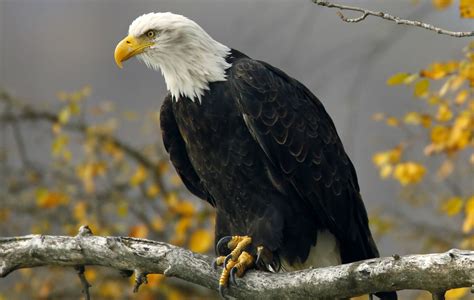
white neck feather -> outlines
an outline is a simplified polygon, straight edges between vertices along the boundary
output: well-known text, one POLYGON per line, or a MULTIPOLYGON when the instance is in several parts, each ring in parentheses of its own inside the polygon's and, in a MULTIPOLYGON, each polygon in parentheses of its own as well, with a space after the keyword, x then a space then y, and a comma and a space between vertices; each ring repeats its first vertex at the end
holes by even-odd
POLYGON ((172 51, 163 51, 162 48, 156 47, 157 52, 153 51, 153 47, 148 51, 138 57, 150 67, 156 69, 160 69, 165 79, 167 87, 173 97, 176 101, 182 96, 187 97, 193 101, 196 99, 201 103, 201 98, 209 87, 209 82, 222 81, 226 80, 226 71, 231 65, 226 62, 225 58, 230 52, 230 48, 212 39, 203 29, 194 32, 197 34, 183 36, 183 40, 176 44, 175 43, 172 51))

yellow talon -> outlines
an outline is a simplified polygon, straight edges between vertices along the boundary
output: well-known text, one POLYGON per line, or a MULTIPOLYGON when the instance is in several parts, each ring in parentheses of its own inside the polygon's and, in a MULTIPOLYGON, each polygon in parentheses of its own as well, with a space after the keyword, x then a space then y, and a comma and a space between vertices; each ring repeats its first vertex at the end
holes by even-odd
POLYGON ((239 256, 246 247, 252 243, 252 238, 247 236, 233 236, 231 240, 228 244, 228 249, 233 249, 231 253, 232 258, 233 260, 237 260, 239 256))
POLYGON ((254 257, 247 252, 245 251, 243 251, 239 257, 237 262, 234 267, 237 269, 236 274, 238 277, 242 277, 246 270, 252 267, 254 263, 254 257))
POLYGON ((224 265, 221 275, 219 279, 219 292, 222 297, 224 297, 223 294, 224 287, 228 286, 229 278, 235 283, 235 275, 242 277, 247 269, 251 268, 254 264, 255 260, 253 256, 244 250, 248 246, 252 243, 252 238, 247 236, 233 236, 227 244, 227 248, 231 250, 231 252, 227 257, 221 256, 217 257, 213 264, 218 265, 224 265))
POLYGON ((219 285, 222 286, 227 286, 228 281, 230 272, 231 269, 235 266, 236 262, 232 260, 229 260, 223 270, 220 277, 219 281, 219 285))
POLYGON ((220 256, 218 257, 213 261, 212 266, 215 270, 216 269, 218 265, 219 266, 223 265, 223 264, 225 260, 225 256, 220 256))

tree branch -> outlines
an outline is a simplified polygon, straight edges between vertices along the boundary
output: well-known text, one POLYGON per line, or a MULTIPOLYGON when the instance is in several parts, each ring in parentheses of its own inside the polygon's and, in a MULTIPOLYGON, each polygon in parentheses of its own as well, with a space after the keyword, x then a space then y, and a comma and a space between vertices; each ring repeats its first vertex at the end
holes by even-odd
POLYGON ((446 30, 427 23, 423 23, 423 22, 404 19, 383 12, 367 10, 359 7, 336 4, 323 0, 311 0, 317 5, 326 7, 331 8, 337 8, 341 10, 345 10, 354 11, 362 13, 361 17, 353 18, 348 18, 343 15, 341 11, 336 12, 343 21, 351 23, 356 23, 365 20, 369 15, 381 18, 387 20, 392 21, 398 24, 420 27, 429 30, 437 32, 438 34, 442 34, 455 37, 467 37, 474 36, 474 31, 458 32, 446 30))
MULTIPOLYGON (((406 289, 422 289, 437 293, 453 288, 468 287, 474 285, 474 251, 463 251, 454 249, 445 253, 420 255, 398 256, 362 261, 333 267, 305 270, 296 272, 274 274, 265 272, 251 271, 242 279, 238 279, 237 285, 233 285, 225 292, 229 295, 241 298, 249 297, 270 298, 343 298, 380 291, 388 291, 406 289)), ((162 242, 125 237, 106 237, 87 235, 78 235, 74 237, 61 236, 29 235, 18 237, 0 238, 0 277, 4 277, 14 270, 42 266, 75 266, 96 265, 109 267, 119 270, 135 270, 137 286, 146 281, 146 274, 155 273, 162 273, 167 276, 176 277, 217 291, 219 272, 211 267, 211 257, 194 253, 188 250, 162 242)))

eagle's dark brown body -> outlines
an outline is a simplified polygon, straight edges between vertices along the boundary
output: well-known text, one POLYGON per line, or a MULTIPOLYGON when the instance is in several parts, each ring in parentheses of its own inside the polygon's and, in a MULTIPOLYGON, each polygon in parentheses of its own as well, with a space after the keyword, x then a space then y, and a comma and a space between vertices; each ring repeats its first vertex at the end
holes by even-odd
MULTIPOLYGON (((332 121, 319 100, 300 83, 268 64, 250 59, 234 50, 226 60, 233 65, 227 71, 227 81, 211 82, 200 103, 184 98, 173 101, 170 95, 164 101, 161 112, 161 122, 164 144, 177 171, 189 190, 215 207, 217 211, 216 240, 229 235, 251 235, 254 245, 263 245, 277 256, 290 262, 307 260, 310 249, 316 244, 318 231, 327 230, 337 238, 342 263, 377 257, 378 253, 369 229, 366 211, 360 195, 356 174, 352 164, 345 152, 332 121)), ((396 294, 386 293, 387 299, 396 299, 396 294)))

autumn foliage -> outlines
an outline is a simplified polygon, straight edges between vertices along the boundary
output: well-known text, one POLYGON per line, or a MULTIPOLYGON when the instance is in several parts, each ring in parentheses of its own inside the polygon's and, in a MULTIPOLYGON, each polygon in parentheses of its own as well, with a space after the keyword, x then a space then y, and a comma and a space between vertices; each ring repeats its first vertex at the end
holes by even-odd
MULTIPOLYGON (((5 203, 0 208, 1 236, 13 236, 22 233, 75 235, 80 225, 88 224, 94 234, 128 236, 166 241, 203 254, 213 249, 213 211, 207 203, 193 197, 183 186, 162 149, 158 121, 158 111, 153 111, 140 120, 133 111, 117 112, 112 102, 88 103, 92 93, 91 87, 87 86, 77 91, 68 92, 62 91, 57 94, 57 100, 47 108, 27 105, 5 93, 0 94, 0 118, 4 130, 12 133, 18 143, 13 142, 1 151, 2 173, 0 191, 5 203), (118 133, 121 123, 138 123, 149 142, 141 145, 129 144, 118 133), (40 141, 45 147, 44 156, 35 162, 31 157, 38 156, 34 145, 28 142, 36 136, 44 136, 40 141), (26 139, 25 130, 29 131, 26 139)), ((69 271, 53 269, 49 270, 23 270, 11 276, 15 283, 10 293, 0 294, 0 300, 22 297, 31 299, 64 298, 80 298, 81 289, 73 269, 69 271)), ((134 278, 125 278, 116 271, 99 268, 87 267, 85 275, 93 286, 91 290, 93 299, 127 299, 131 297, 134 278)), ((161 275, 148 275, 148 284, 142 287, 133 299, 155 299, 159 297, 170 299, 179 299, 192 296, 204 298, 214 297, 214 293, 206 290, 200 290, 175 280, 166 279, 161 275)))
MULTIPOLYGON (((427 234, 425 229, 421 237, 426 250, 456 247, 467 249, 474 249, 474 130, 474 43, 464 49, 464 55, 458 60, 450 60, 443 62, 436 62, 417 72, 409 73, 397 73, 386 80, 389 86, 404 86, 412 90, 416 111, 407 111, 403 116, 395 116, 384 113, 376 113, 373 119, 402 132, 405 138, 398 142, 390 149, 375 153, 373 157, 373 162, 377 168, 382 179, 398 181, 402 189, 401 196, 412 206, 419 209, 432 210, 434 216, 439 215, 452 219, 456 224, 452 230, 452 236, 444 237, 442 232, 427 234)), ((459 299, 468 295, 468 289, 459 289, 448 292, 449 299, 459 299)), ((385 228, 391 228, 392 221, 385 221, 375 218, 376 225, 385 224, 385 228)))

